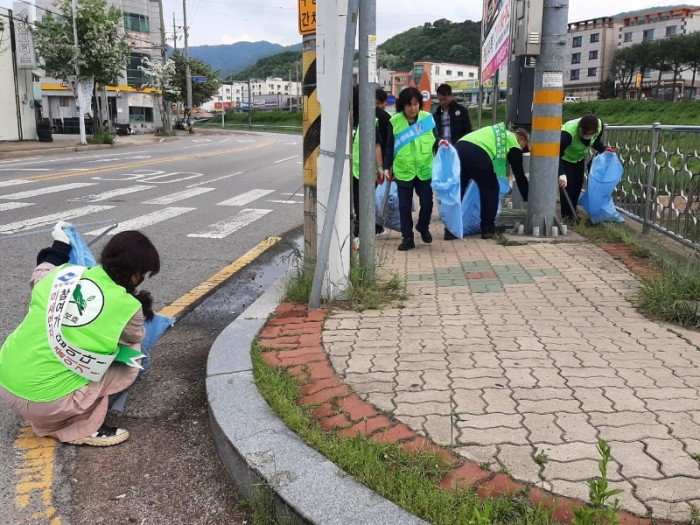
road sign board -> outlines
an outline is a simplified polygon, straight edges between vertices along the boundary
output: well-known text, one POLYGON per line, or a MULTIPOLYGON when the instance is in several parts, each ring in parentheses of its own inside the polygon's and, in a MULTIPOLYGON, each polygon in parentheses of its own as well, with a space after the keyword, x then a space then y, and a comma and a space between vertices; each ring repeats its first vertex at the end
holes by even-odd
POLYGON ((298 20, 299 30, 300 35, 316 34, 316 0, 298 0, 298 8, 299 18, 298 20))
POLYGON ((390 105, 394 105, 396 100, 396 97, 393 95, 388 95, 387 99, 387 103, 390 105))
POLYGON ((207 81, 207 77, 203 76, 193 76, 192 79, 193 82, 198 83, 204 83, 207 81))

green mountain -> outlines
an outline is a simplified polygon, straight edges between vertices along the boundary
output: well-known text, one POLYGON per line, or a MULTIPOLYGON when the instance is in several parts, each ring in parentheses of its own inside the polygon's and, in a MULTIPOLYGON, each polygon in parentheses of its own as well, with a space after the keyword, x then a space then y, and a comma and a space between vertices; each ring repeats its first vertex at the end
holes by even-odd
POLYGON ((238 42, 233 44, 193 46, 189 46, 189 55, 200 60, 219 72, 220 78, 224 79, 232 74, 256 63, 259 59, 273 54, 297 49, 301 51, 301 44, 290 46, 284 46, 264 41, 256 42, 238 42))

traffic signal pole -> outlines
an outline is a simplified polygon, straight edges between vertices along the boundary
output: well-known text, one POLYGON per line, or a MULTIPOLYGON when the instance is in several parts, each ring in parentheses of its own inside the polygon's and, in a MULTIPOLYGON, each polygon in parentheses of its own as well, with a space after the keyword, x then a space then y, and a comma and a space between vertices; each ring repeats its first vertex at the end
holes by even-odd
POLYGON ((562 118, 564 58, 567 40, 567 25, 569 0, 544 0, 543 5, 542 36, 542 47, 536 63, 532 126, 528 211, 525 227, 526 234, 537 236, 552 236, 555 225, 561 232, 561 225, 556 213, 556 203, 558 191, 558 171, 562 118))

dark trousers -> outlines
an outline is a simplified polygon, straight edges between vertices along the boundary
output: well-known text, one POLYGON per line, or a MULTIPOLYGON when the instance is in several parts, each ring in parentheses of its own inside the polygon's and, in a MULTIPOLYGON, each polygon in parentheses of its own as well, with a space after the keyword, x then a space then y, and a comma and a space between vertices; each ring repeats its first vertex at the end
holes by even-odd
POLYGON ((397 181, 399 207, 402 238, 413 238, 412 202, 414 189, 419 201, 419 212, 418 221, 416 227, 417 231, 426 231, 429 227, 432 213, 433 201, 433 197, 431 183, 430 179, 423 181, 416 177, 411 181, 397 181))
MULTIPOLYGON (((351 223, 353 230, 353 237, 359 237, 360 207, 360 198, 359 179, 353 176, 352 179, 352 189, 354 218, 351 215, 351 223)), ((375 223, 375 234, 381 233, 384 230, 383 225, 375 223)), ((375 221, 380 221, 380 217, 377 216, 375 221)), ((375 182, 375 189, 377 185, 375 182)))
POLYGON ((575 217, 575 212, 577 208, 578 201, 580 197, 584 182, 584 170, 585 166, 584 159, 576 163, 571 163, 564 161, 561 163, 564 169, 564 173, 567 177, 567 186, 565 190, 571 201, 574 207, 573 211, 567 201, 564 195, 564 190, 560 190, 560 204, 562 217, 571 218, 575 217))
POLYGON ((481 215, 481 233, 494 233, 499 200, 499 186, 498 179, 493 167, 493 163, 487 152, 477 145, 464 141, 458 141, 456 145, 461 167, 460 180, 461 194, 463 198, 470 180, 474 181, 479 187, 481 215))

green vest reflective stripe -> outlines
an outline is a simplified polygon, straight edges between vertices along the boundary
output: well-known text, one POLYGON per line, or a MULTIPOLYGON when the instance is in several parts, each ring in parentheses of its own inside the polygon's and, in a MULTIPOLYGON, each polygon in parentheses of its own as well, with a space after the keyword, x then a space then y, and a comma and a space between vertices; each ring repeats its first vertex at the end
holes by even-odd
MULTIPOLYGON (((352 167, 352 173, 355 178, 359 180, 360 168, 359 169, 360 159, 359 134, 359 126, 354 132, 352 158, 353 158, 352 167)), ((378 120, 375 116, 375 128, 378 124, 378 120)), ((375 172, 377 166, 375 161, 375 172)))
MULTIPOLYGON (((494 131, 494 126, 488 126, 472 132, 459 139, 474 144, 484 150, 488 154, 492 161, 496 159, 497 154, 496 139, 494 131)), ((515 133, 506 130, 505 156, 513 148, 521 149, 515 133)))
MULTIPOLYGON (((0 385, 14 394, 30 401, 47 402, 58 399, 86 385, 89 381, 66 367, 52 352, 46 331, 46 310, 56 269, 37 283, 32 291, 28 314, 16 330, 7 338, 0 351, 0 385)), ((65 314, 62 334, 74 346, 96 353, 111 354, 118 352, 118 342, 125 326, 141 306, 138 300, 110 279, 100 265, 85 271, 80 281, 81 291, 72 301, 73 305, 65 314)))
MULTIPOLYGON (((400 149, 394 158, 392 169, 393 176, 398 180, 407 182, 413 180, 416 176, 421 180, 428 180, 432 178, 433 152, 433 147, 435 143, 435 137, 430 130, 400 149)), ((395 137, 410 126, 403 112, 394 115, 390 120, 394 136, 395 137)), ((431 114, 420 110, 417 119, 418 120, 432 115, 431 114)))
POLYGON ((598 129, 596 133, 592 138, 588 146, 582 143, 578 129, 580 119, 571 120, 563 124, 561 129, 572 137, 572 143, 566 149, 563 156, 561 157, 565 162, 576 163, 583 160, 590 147, 600 135, 602 132, 602 123, 600 119, 598 119, 598 129))

